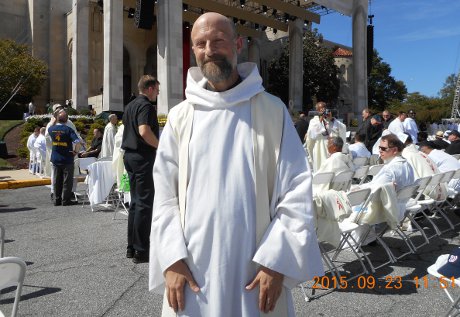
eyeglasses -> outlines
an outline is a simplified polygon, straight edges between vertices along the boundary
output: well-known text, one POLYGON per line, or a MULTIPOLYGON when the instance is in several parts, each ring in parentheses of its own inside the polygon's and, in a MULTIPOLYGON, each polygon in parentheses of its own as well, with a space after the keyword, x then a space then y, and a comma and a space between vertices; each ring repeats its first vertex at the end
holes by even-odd
POLYGON ((381 151, 385 152, 389 150, 389 149, 393 147, 385 147, 379 146, 379 151, 381 151))

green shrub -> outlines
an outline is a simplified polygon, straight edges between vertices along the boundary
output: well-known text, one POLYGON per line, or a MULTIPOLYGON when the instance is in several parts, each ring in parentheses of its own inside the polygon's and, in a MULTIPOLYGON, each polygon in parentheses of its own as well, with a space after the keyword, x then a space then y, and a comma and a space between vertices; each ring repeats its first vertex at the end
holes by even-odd
POLYGON ((79 111, 80 115, 86 115, 90 116, 91 115, 91 111, 88 109, 83 109, 79 111))
POLYGON ((29 154, 29 149, 28 151, 27 147, 19 147, 17 151, 18 156, 22 158, 28 158, 29 154))
POLYGON ((86 124, 79 121, 75 121, 77 122, 74 122, 74 124, 78 132, 80 133, 84 132, 86 128, 86 124))

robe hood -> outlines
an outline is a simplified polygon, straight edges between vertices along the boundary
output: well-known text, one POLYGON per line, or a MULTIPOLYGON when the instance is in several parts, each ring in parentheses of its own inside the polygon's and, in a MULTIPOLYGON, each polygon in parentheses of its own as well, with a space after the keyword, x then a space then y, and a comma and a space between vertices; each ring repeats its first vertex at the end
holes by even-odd
POLYGON ((237 65, 237 69, 240 76, 241 76, 242 82, 235 87, 227 91, 219 92, 210 91, 204 88, 206 86, 207 80, 203 75, 199 67, 191 67, 188 72, 187 79, 187 87, 185 91, 186 98, 190 103, 207 107, 218 108, 234 106, 248 101, 251 97, 265 90, 262 84, 262 79, 259 74, 256 64, 247 62, 248 63, 242 63, 237 65))

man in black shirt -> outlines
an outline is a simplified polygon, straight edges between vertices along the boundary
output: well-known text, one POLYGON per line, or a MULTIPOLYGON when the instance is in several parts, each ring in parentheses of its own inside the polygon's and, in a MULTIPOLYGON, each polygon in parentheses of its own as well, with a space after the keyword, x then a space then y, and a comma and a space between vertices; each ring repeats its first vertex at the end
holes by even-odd
POLYGON ((303 112, 301 112, 298 119, 295 123, 295 127, 301 141, 303 144, 305 141, 305 136, 308 130, 309 123, 308 123, 306 114, 303 112))
POLYGON ((445 150, 445 152, 452 155, 456 154, 460 154, 460 132, 456 130, 452 130, 448 137, 448 139, 451 143, 450 144, 445 150))
POLYGON ((102 138, 103 134, 99 128, 95 128, 93 131, 93 135, 94 135, 90 148, 86 151, 81 153, 79 153, 78 157, 82 158, 89 157, 93 157, 97 158, 99 155, 101 151, 102 145, 102 138))
POLYGON ((127 237, 128 242, 126 258, 133 258, 134 263, 148 262, 149 252, 149 242, 154 194, 154 187, 152 171, 156 153, 156 149, 158 145, 159 129, 157 114, 151 102, 155 101, 159 92, 159 83, 154 76, 145 75, 140 78, 138 85, 139 95, 127 105, 123 117, 124 128, 121 148, 125 150, 124 159, 124 164, 129 176, 131 201, 129 209, 127 237))

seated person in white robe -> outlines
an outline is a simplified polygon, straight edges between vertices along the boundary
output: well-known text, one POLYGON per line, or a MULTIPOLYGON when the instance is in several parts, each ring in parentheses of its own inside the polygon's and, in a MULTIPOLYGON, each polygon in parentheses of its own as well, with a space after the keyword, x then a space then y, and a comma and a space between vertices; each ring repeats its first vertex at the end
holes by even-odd
POLYGON ((117 132, 117 127, 118 119, 115 113, 108 116, 109 122, 105 127, 104 132, 102 140, 102 146, 100 156, 100 158, 111 157, 113 156, 114 144, 114 139, 117 132))
MULTIPOLYGON (((323 162, 321 166, 316 173, 331 172, 335 174, 345 171, 353 171, 354 167, 350 155, 342 153, 342 150, 344 142, 342 138, 338 137, 330 137, 328 140, 328 151, 330 156, 323 162)), ((329 189, 329 184, 314 184, 313 187, 313 194, 322 191, 329 189)))
POLYGON ((155 193, 152 222, 149 270, 149 289, 165 293, 162 316, 176 316, 175 312, 182 316, 254 317, 270 312, 267 316, 295 316, 290 289, 301 282, 323 273, 322 263, 316 236, 312 209, 311 176, 304 150, 285 106, 279 99, 265 92, 256 65, 252 63, 237 64, 237 55, 242 49, 242 39, 237 35, 232 21, 217 13, 207 12, 197 19, 191 32, 192 47, 199 67, 191 67, 188 72, 185 101, 172 108, 161 136, 153 170, 155 193))
MULTIPOLYGON (((422 142, 419 145, 422 152, 428 155, 429 158, 433 160, 436 165, 441 173, 449 171, 455 171, 460 169, 460 162, 451 155, 441 150, 434 149, 436 148, 432 141, 428 141, 422 142)), ((453 179, 448 183, 448 187, 455 191, 460 191, 460 179, 453 179)))
MULTIPOLYGON (((428 157, 428 155, 418 150, 416 146, 412 143, 412 139, 410 135, 406 134, 407 138, 405 142, 405 147, 402 153, 402 157, 406 159, 413 168, 414 172, 414 176, 416 180, 424 177, 431 176, 440 172, 435 163, 428 157)), ((447 194, 447 190, 445 184, 440 184, 433 190, 429 189, 424 193, 432 198, 439 200, 445 198, 447 194)))
POLYGON ((363 157, 370 158, 371 154, 363 142, 365 139, 365 135, 363 134, 356 134, 355 137, 355 143, 349 145, 349 151, 351 154, 353 159, 357 157, 363 157))
POLYGON ((320 114, 311 119, 309 125, 306 137, 306 141, 309 158, 313 167, 313 171, 316 172, 321 166, 322 162, 326 160, 328 156, 327 145, 327 141, 329 137, 340 136, 344 141, 346 138, 346 126, 336 119, 332 117, 332 112, 326 108, 326 102, 318 102, 316 105, 316 109, 320 114))

